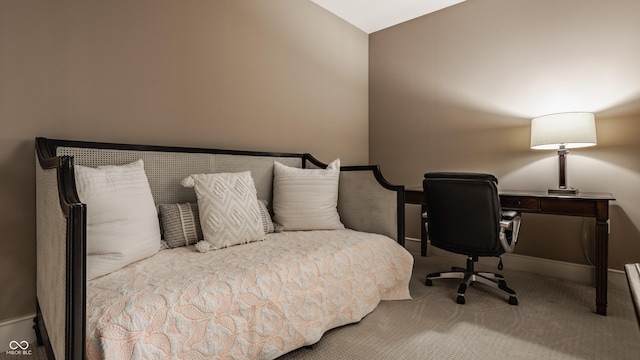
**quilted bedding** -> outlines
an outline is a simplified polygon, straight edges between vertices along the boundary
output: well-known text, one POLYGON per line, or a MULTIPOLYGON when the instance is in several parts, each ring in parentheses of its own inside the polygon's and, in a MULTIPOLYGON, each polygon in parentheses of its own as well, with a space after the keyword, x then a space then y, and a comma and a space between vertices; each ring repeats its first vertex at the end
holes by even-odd
POLYGON ((357 322, 373 310, 381 300, 410 299, 408 284, 412 273, 413 258, 405 249, 388 237, 349 230, 268 233, 266 240, 205 253, 196 252, 193 246, 167 250, 87 283, 87 358, 93 359, 272 359, 297 348, 317 342, 325 331, 345 324, 357 322))

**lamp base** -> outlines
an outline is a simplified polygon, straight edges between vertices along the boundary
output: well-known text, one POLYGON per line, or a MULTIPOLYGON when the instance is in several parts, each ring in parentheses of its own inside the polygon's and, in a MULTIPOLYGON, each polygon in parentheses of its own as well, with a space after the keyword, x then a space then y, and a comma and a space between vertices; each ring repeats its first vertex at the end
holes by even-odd
POLYGON ((572 188, 568 188, 564 189, 548 189, 548 194, 553 195, 577 195, 579 191, 578 189, 572 188))

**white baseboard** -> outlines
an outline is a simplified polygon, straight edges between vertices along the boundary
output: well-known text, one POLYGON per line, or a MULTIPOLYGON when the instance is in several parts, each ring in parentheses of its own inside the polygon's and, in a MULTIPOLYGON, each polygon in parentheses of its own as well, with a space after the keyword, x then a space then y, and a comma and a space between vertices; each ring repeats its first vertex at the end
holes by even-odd
POLYGON ((33 320, 36 315, 34 312, 34 314, 16 318, 10 319, 0 322, 0 354, 5 354, 5 352, 10 350, 9 344, 13 341, 20 343, 26 341, 31 344, 29 348, 36 346, 36 336, 33 327, 34 323, 33 320))
MULTIPOLYGON (((546 276, 567 280, 574 281, 595 286, 595 272, 593 266, 546 259, 514 254, 504 254, 502 258, 505 268, 533 273, 546 276)), ((628 285, 624 271, 612 269, 608 269, 608 288, 617 290, 628 291, 628 285)), ((465 261, 465 256, 445 251, 432 246, 428 242, 428 249, 427 254, 430 255, 465 261)), ((411 252, 420 254, 420 240, 413 238, 406 238, 405 246, 411 252)), ((483 257, 479 261, 480 264, 498 265, 496 259, 483 257)))

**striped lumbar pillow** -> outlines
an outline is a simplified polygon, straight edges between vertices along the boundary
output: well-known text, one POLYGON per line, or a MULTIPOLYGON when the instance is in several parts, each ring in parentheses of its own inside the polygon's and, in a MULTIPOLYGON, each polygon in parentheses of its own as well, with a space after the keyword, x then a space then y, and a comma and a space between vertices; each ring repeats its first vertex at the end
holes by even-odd
POLYGON ((163 237, 166 242, 168 247, 173 248, 183 246, 194 245, 203 238, 197 204, 187 203, 178 203, 174 204, 162 204, 158 205, 163 233, 163 237))

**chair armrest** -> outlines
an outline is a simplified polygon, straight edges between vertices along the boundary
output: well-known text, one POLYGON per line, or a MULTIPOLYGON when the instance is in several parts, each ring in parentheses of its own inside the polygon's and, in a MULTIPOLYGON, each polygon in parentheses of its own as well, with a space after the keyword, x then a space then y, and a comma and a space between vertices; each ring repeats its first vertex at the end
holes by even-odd
POLYGON ((502 219, 500 222, 500 229, 499 238, 502 246, 505 252, 509 253, 513 252, 518 239, 519 232, 521 220, 519 212, 514 211, 506 211, 502 213, 502 219), (511 238, 509 239, 507 235, 507 231, 511 231, 511 238))
POLYGON ((501 216, 503 220, 511 220, 519 216, 519 212, 515 211, 510 210, 512 211, 502 211, 501 216))
MULTIPOLYGON (((503 211, 500 223, 500 228, 499 239, 503 248, 505 252, 509 253, 513 252, 516 243, 518 238, 521 220, 520 213, 513 211, 503 211), (511 231, 511 235, 510 242, 507 235, 507 231, 511 231)), ((426 220, 425 223, 425 229, 428 233, 428 216, 427 212, 422 213, 422 218, 426 220)))

